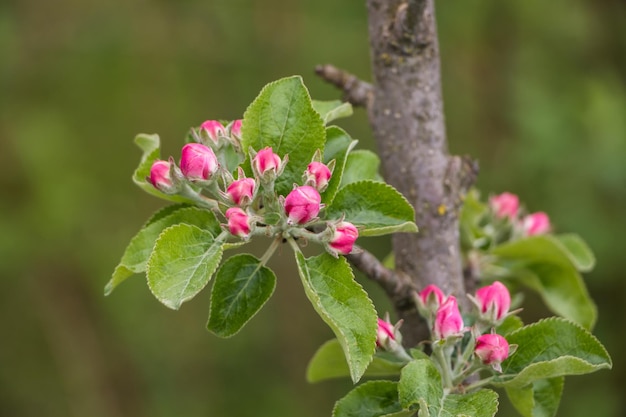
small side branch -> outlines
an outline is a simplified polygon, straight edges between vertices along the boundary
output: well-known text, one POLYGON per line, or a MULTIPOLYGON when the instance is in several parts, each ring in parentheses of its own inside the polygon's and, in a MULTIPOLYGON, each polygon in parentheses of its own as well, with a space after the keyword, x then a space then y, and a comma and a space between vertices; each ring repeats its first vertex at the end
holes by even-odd
POLYGON ((347 259, 360 271, 370 279, 378 283, 392 300, 400 301, 401 300, 412 305, 412 293, 415 289, 410 279, 401 274, 387 268, 370 252, 364 250, 359 253, 347 255, 347 259))
POLYGON ((372 85, 359 79, 354 75, 329 64, 324 65, 318 65, 315 69, 316 74, 326 81, 332 84, 344 92, 344 99, 353 105, 368 108, 373 95, 373 89, 372 85))

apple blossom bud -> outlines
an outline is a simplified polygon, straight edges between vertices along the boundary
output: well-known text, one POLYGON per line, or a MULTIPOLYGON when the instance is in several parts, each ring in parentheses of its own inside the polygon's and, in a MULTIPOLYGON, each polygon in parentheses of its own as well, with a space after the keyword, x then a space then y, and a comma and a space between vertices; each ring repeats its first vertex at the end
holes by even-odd
POLYGON ((213 120, 207 120, 200 125, 200 128, 213 142, 218 143, 219 137, 226 136, 226 131, 223 125, 219 121, 213 120))
POLYGON ((260 177, 276 175, 280 169, 281 163, 281 159, 278 155, 274 153, 271 147, 267 147, 260 150, 253 159, 252 163, 252 167, 256 175, 260 177))
POLYGON ((284 208, 290 222, 300 224, 306 223, 313 218, 317 216, 321 208, 321 197, 319 193, 314 187, 304 185, 306 186, 295 187, 286 197, 284 203, 284 208))
POLYGON ((440 288, 433 284, 430 284, 423 289, 418 295, 426 309, 431 311, 436 312, 439 308, 444 302, 446 298, 444 294, 440 288))
POLYGON ((228 227, 231 234, 238 236, 244 239, 248 237, 251 231, 250 223, 250 219, 245 211, 238 207, 232 207, 227 210, 225 214, 228 221, 228 227))
POLYGON ((328 185, 329 180, 331 177, 331 172, 329 168, 324 164, 320 162, 312 161, 308 166, 304 174, 304 181, 305 185, 309 185, 314 187, 320 192, 324 191, 328 185))
POLYGON ((171 165, 170 162, 162 160, 156 160, 152 165, 149 176, 147 179, 154 187, 160 191, 165 193, 169 193, 173 191, 174 187, 170 174, 171 165))
POLYGON ((519 209, 519 199, 517 195, 510 193, 506 192, 501 194, 491 197, 490 201, 490 205, 496 216, 500 218, 508 218, 512 219, 516 217, 519 209))
POLYGON ((504 319, 509 310, 511 303, 510 293, 505 285, 498 281, 496 281, 492 284, 478 289, 475 297, 480 310, 481 318, 490 323, 497 323, 504 319))
POLYGON ((358 230, 351 222, 342 221, 334 227, 335 231, 332 239, 327 243, 331 251, 336 254, 347 255, 351 253, 353 249, 354 243, 358 237, 358 230))
POLYGON ((463 321, 457 302, 456 297, 451 295, 444 302, 437 311, 433 327, 433 336, 435 340, 445 339, 452 336, 461 336, 463 329, 463 321))
POLYGON ((537 212, 527 215, 522 221, 522 227, 523 231, 526 236, 530 236, 548 233, 551 228, 550 221, 548 215, 544 212, 537 212))
POLYGON ((394 326, 390 323, 378 317, 378 323, 376 343, 377 347, 382 348, 388 345, 389 341, 395 341, 396 339, 394 330, 394 326))
POLYGON ((204 181, 209 180, 218 169, 218 162, 217 158, 212 150, 206 146, 198 143, 188 143, 182 148, 180 164, 181 171, 186 178, 192 181, 204 181))
POLYGON ((252 178, 242 178, 232 182, 228 187, 226 192, 232 201, 237 205, 247 205, 252 201, 254 194, 256 186, 256 181, 252 178))
POLYGON ((241 119, 237 119, 232 122, 230 126, 230 132, 231 136, 233 136, 237 138, 241 138, 241 133, 242 121, 241 119))
POLYGON ((480 336, 476 340, 475 353, 477 356, 484 364, 489 365, 495 370, 502 373, 501 363, 509 356, 509 345, 505 338, 498 334, 485 334, 480 336))

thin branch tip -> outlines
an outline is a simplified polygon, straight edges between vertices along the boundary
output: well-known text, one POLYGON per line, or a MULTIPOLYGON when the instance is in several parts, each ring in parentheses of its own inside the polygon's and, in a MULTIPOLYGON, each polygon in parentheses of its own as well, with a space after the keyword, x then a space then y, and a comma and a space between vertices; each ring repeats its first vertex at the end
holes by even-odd
POLYGON ((348 72, 329 64, 315 66, 315 72, 319 77, 343 91, 344 95, 343 98, 353 105, 368 108, 373 93, 373 89, 372 85, 360 79, 356 76, 348 72))

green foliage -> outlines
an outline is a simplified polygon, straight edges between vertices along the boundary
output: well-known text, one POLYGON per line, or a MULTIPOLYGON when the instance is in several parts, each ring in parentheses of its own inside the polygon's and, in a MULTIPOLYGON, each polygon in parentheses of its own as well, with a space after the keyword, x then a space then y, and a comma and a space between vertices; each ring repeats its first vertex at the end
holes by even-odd
POLYGON ((177 310, 182 303, 192 298, 206 286, 219 264, 223 250, 223 244, 221 237, 215 238, 212 233, 195 226, 182 223, 167 228, 160 235, 148 260, 146 273, 150 289, 156 298, 168 307, 177 310))
MULTIPOLYGON (((350 376, 350 371, 341 345, 337 339, 332 339, 323 344, 315 353, 308 365, 307 370, 307 380, 312 383, 318 382, 324 380, 350 376)), ((405 363, 389 353, 377 351, 363 375, 365 377, 375 377, 399 375, 400 371, 405 363)))
POLYGON ((347 395, 337 402, 333 410, 333 417, 370 417, 409 416, 413 414, 413 411, 404 412, 398 401, 398 393, 397 382, 387 381, 372 381, 364 383, 355 388, 347 395))
POLYGON ((502 364, 502 374, 494 379, 494 383, 505 387, 522 388, 536 381, 568 375, 576 375, 594 372, 601 369, 611 369, 612 361, 606 350, 598 340, 584 328, 566 319, 552 317, 524 327, 505 336, 509 343, 518 345, 516 352, 502 364))
POLYGON ((131 240, 105 289, 105 295, 109 295, 115 288, 133 274, 145 272, 147 263, 157 238, 167 227, 182 223, 196 226, 208 231, 215 237, 220 233, 219 223, 213 213, 207 210, 181 205, 172 205, 160 210, 151 217, 146 224, 131 240))
POLYGON ((288 77, 266 85, 244 114, 242 130, 242 143, 243 151, 247 153, 250 147, 257 151, 265 147, 272 147, 274 152, 280 155, 289 154, 289 161, 284 174, 280 176, 275 187, 278 193, 285 195, 292 189, 294 183, 300 183, 303 173, 317 148, 323 151, 325 142, 325 130, 324 123, 318 112, 313 108, 309 94, 300 76, 288 77))
POLYGON ((449 394, 443 389, 439 372, 431 360, 427 359, 419 359, 411 362, 403 369, 398 387, 400 403, 404 409, 409 409, 419 405, 419 417, 455 416, 459 415, 477 417, 493 417, 498 409, 497 393, 484 389, 468 394, 449 394))
POLYGON ((413 222, 414 216, 414 211, 412 207, 404 197, 392 187, 384 183, 369 181, 359 181, 345 186, 341 188, 330 205, 327 209, 327 215, 331 218, 338 218, 344 215, 345 219, 360 227, 360 234, 364 236, 373 236, 398 232, 416 232, 417 228, 413 222))
POLYGON ((342 179, 341 185, 344 186, 351 183, 365 180, 382 181, 382 178, 379 173, 380 158, 374 152, 367 150, 356 150, 349 154, 342 179))
POLYGON ((319 113, 323 120, 325 124, 329 124, 328 123, 337 119, 351 116, 353 113, 352 105, 350 103, 337 100, 326 101, 312 100, 312 105, 315 110, 319 113))
POLYGON ((335 126, 329 126, 326 132, 327 140, 323 158, 324 163, 329 163, 331 160, 335 160, 336 164, 327 188, 322 195, 322 201, 326 204, 332 202, 338 190, 343 183, 343 178, 346 162, 352 150, 356 145, 357 141, 353 140, 345 131, 335 126))
POLYGON ((372 358, 375 348, 377 321, 377 315, 373 305, 367 294, 359 284, 355 282, 351 269, 345 258, 335 258, 328 254, 324 254, 314 257, 306 258, 298 251, 296 257, 299 271, 306 294, 315 309, 324 321, 331 327, 343 349, 350 369, 350 376, 354 382, 358 381, 366 370, 372 358))
POLYGON ((576 235, 566 235, 560 238, 549 235, 534 236, 509 243, 494 248, 491 252, 500 258, 499 262, 510 265, 511 274, 519 278, 524 284, 537 291, 542 297, 547 305, 553 312, 578 323, 589 329, 593 327, 597 316, 597 309, 589 294, 576 266, 581 265, 586 268, 591 267, 593 256, 584 243, 576 235))
POLYGON ((271 296, 275 288, 276 278, 272 270, 264 266, 260 260, 249 254, 240 254, 227 259, 218 272, 213 286, 209 317, 207 328, 220 337, 229 337, 235 334, 257 313, 271 296))
POLYGON ((527 386, 520 388, 515 388, 507 387, 506 392, 509 399, 518 411, 524 417, 552 417, 556 415, 562 394, 564 383, 564 377, 557 377, 543 380, 537 380, 527 386))

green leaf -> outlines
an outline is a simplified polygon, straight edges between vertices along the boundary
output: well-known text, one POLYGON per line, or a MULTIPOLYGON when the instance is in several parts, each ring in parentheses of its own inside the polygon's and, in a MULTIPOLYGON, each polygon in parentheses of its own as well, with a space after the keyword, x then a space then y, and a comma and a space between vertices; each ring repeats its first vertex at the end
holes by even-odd
POLYGON ((543 380, 538 380, 522 388, 506 388, 507 395, 514 406, 523 417, 552 417, 556 415, 562 394, 564 383, 564 377, 559 377, 543 380))
POLYGON ((192 203, 192 201, 183 197, 176 195, 167 195, 156 189, 151 183, 147 181, 153 163, 160 158, 160 137, 156 134, 138 134, 133 141, 143 152, 139 165, 134 172, 132 178, 134 183, 148 193, 163 199, 175 202, 192 203))
MULTIPOLYGON (((398 399, 397 382, 382 380, 377 381, 369 381, 358 386, 344 397, 336 402, 333 412, 333 417, 379 417, 393 415, 403 410, 399 403, 398 399)), ((408 417, 412 414, 406 414, 408 417)))
POLYGON ((355 280, 351 269, 344 257, 335 258, 326 253, 321 255, 305 259, 301 252, 297 251, 296 256, 299 272, 306 294, 314 308, 324 321, 330 326, 342 347, 350 370, 350 376, 355 383, 359 380, 367 368, 372 359, 375 349, 377 322, 377 314, 372 303, 367 294, 355 280))
POLYGON ((118 285, 134 274, 145 272, 148 259, 158 237, 164 229, 175 224, 184 223, 196 226, 208 231, 216 237, 221 231, 219 223, 214 214, 207 210, 181 205, 172 205, 161 210, 154 214, 140 231, 132 238, 110 280, 105 287, 105 295, 109 295, 118 285))
POLYGON ((158 238, 148 261, 146 273, 150 289, 157 299, 170 308, 177 310, 182 303, 192 298, 206 286, 220 262, 223 250, 223 243, 219 237, 216 240, 210 232, 188 224, 177 224, 164 230, 158 238))
POLYGON ((327 140, 324 152, 323 162, 327 164, 334 159, 336 163, 327 188, 321 195, 323 204, 330 204, 334 198, 341 184, 345 165, 349 154, 358 141, 354 140, 343 130, 335 126, 329 126, 326 131, 327 140))
POLYGON ((578 323, 588 328, 593 328, 597 315, 597 310, 577 269, 570 259, 570 253, 556 236, 542 235, 520 240, 496 247, 491 252, 500 258, 499 262, 506 268, 512 267, 511 273, 520 279, 522 283, 537 291, 541 296, 548 307, 555 313, 578 323))
POLYGON ((325 125, 332 121, 341 118, 350 117, 353 113, 353 109, 351 104, 347 102, 341 102, 340 100, 324 101, 316 100, 312 100, 312 105, 315 110, 319 113, 323 120, 325 125))
POLYGON ((345 214, 345 219, 359 227, 359 235, 364 236, 373 236, 399 232, 417 232, 417 227, 414 222, 414 210, 405 198, 394 188, 384 183, 371 181, 362 181, 349 184, 341 188, 330 205, 327 209, 327 217, 332 218, 338 218, 345 214))
POLYGON ((216 275, 211 296, 210 312, 207 326, 208 330, 221 337, 230 337, 237 333, 263 306, 273 293, 276 285, 276 277, 272 270, 262 265, 260 260, 249 254, 242 254, 233 256, 226 260, 216 275))
POLYGON ((299 76, 295 76, 276 81, 265 86, 257 97, 245 112, 242 127, 242 145, 245 153, 251 147, 257 151, 269 145, 282 159, 285 154, 289 154, 289 161, 284 172, 277 180, 275 188, 279 194, 285 195, 293 188, 293 184, 301 182, 302 176, 314 153, 317 149, 324 150, 325 138, 325 128, 323 120, 313 107, 307 90, 299 76))
POLYGON ((493 382, 508 388, 522 388, 535 381, 567 375, 576 375, 590 373, 602 369, 610 369, 612 365, 611 358, 602 344, 590 333, 582 327, 566 319, 553 317, 524 327, 507 335, 506 338, 509 344, 517 344, 518 348, 513 355, 502 363, 503 372, 493 382))
POLYGON ((380 160, 377 154, 369 150, 355 150, 349 154, 344 171, 341 184, 342 187, 348 184, 364 180, 369 180, 382 182, 383 180, 379 173, 380 160))
POLYGON ((433 362, 429 359, 421 359, 413 361, 403 368, 398 387, 399 400, 402 407, 408 409, 417 405, 420 409, 419 416, 441 417, 456 416, 479 417, 493 417, 497 411, 498 404, 496 392, 484 389, 468 394, 448 394, 443 390, 441 377, 433 362))
MULTIPOLYGON (((307 381, 313 383, 329 379, 345 377, 350 377, 350 371, 341 345, 337 339, 332 339, 323 344, 316 352, 310 361, 307 368, 307 381)), ((384 354, 387 352, 377 352, 363 375, 364 377, 385 376, 390 376, 399 375, 401 370, 405 363, 396 359, 393 355, 384 354)))
POLYGON ((582 240, 577 234, 563 234, 554 236, 563 247, 563 251, 578 270, 582 272, 588 272, 592 270, 595 265, 595 256, 584 240, 582 240))

